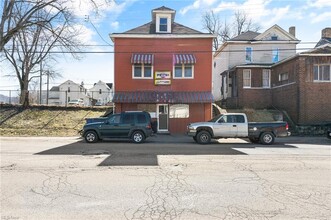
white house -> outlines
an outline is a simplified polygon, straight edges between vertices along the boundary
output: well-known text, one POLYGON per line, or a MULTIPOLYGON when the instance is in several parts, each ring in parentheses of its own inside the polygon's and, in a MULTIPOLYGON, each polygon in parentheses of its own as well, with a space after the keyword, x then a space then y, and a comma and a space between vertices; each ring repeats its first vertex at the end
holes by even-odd
POLYGON ((270 65, 296 54, 296 46, 300 41, 295 36, 295 27, 290 27, 289 32, 285 31, 276 24, 262 33, 248 31, 237 36, 225 42, 214 54, 212 88, 213 86, 213 95, 215 100, 223 100, 232 95, 231 94, 232 79, 229 76, 229 70, 238 65, 262 65, 270 64, 270 65))
POLYGON ((83 84, 78 84, 70 80, 68 80, 58 86, 55 86, 50 89, 49 98, 48 104, 61 105, 67 105, 68 102, 72 100, 78 99, 82 99, 84 102, 85 107, 90 105, 90 98, 87 93, 87 88, 86 90, 83 84))
POLYGON ((104 105, 112 101, 113 96, 113 92, 112 83, 106 83, 99 80, 98 82, 94 84, 94 85, 88 92, 89 96, 95 101, 93 102, 97 102, 101 105, 104 105))

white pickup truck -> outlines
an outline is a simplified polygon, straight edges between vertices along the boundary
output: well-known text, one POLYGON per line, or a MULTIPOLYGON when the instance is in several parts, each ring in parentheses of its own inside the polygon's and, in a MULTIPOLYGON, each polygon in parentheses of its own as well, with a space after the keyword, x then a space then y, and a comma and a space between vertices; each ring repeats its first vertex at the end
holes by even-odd
POLYGON ((280 137, 289 136, 291 132, 288 132, 288 126, 287 122, 248 122, 246 114, 242 113, 226 113, 218 116, 207 122, 203 122, 191 123, 187 126, 187 135, 192 136, 195 141, 200 144, 210 144, 211 139, 228 138, 248 138, 253 143, 259 143, 267 145, 270 145, 274 143, 276 137, 280 137))

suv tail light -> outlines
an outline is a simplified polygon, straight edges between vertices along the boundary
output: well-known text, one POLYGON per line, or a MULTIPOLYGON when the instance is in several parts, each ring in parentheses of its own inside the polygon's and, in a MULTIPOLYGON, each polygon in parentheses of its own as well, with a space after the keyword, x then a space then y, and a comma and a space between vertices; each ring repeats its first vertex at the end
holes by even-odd
POLYGON ((151 129, 152 128, 150 123, 147 125, 146 126, 147 129, 151 129))
POLYGON ((290 129, 289 128, 289 126, 287 122, 285 128, 286 126, 286 130, 290 129))

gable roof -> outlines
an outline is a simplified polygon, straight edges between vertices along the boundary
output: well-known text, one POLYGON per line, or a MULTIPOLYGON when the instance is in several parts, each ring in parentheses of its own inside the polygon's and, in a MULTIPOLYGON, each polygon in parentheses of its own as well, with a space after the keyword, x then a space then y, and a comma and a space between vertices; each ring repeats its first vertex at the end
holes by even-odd
POLYGON ((230 41, 251 41, 255 39, 255 36, 256 38, 259 34, 260 36, 260 33, 251 31, 246 31, 248 32, 245 32, 229 40, 230 41))
POLYGON ((276 40, 291 41, 299 41, 298 39, 293 36, 293 35, 286 31, 276 24, 274 25, 265 31, 261 34, 256 37, 255 36, 255 40, 262 40, 260 41, 266 40, 270 40, 270 37, 274 35, 278 37, 280 37, 276 40))
POLYGON ((331 44, 331 38, 329 38, 323 37, 325 38, 321 38, 319 42, 315 45, 315 49, 316 48, 329 44, 331 44))
POLYGON ((331 43, 330 45, 326 45, 316 48, 313 49, 308 51, 302 52, 301 51, 300 55, 319 54, 331 55, 331 43))
MULTIPOLYGON (((157 34, 156 31, 156 27, 154 22, 150 22, 148 23, 143 25, 132 29, 122 33, 123 34, 157 34)), ((185 26, 177 23, 173 21, 172 26, 172 33, 170 34, 205 34, 201 32, 185 26)))

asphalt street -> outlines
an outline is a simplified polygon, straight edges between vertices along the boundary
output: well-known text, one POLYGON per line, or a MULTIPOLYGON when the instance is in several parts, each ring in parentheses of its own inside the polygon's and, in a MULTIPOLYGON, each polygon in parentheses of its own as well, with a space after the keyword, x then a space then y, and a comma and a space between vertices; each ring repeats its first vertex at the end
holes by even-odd
POLYGON ((190 137, 179 135, 158 135, 148 139, 144 144, 134 144, 126 140, 106 140, 93 144, 88 144, 78 137, 0 137, 1 155, 1 220, 20 219, 171 219, 321 219, 331 219, 331 140, 324 137, 292 137, 276 139, 276 143, 271 146, 253 144, 241 139, 221 139, 209 145, 198 145, 190 137))

